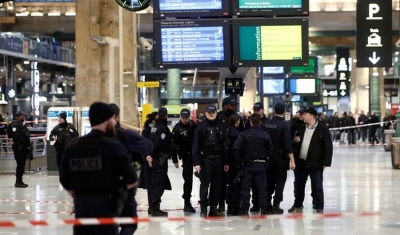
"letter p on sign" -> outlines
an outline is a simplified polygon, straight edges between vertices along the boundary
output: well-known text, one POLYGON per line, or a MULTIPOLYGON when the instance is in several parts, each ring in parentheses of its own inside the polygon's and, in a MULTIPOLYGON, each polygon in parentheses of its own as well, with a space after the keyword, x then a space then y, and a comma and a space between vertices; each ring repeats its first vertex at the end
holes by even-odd
POLYGON ((370 5, 369 3, 368 17, 365 19, 370 20, 382 20, 382 17, 375 17, 374 15, 378 13, 379 13, 380 9, 379 5, 375 3, 371 3, 370 5))

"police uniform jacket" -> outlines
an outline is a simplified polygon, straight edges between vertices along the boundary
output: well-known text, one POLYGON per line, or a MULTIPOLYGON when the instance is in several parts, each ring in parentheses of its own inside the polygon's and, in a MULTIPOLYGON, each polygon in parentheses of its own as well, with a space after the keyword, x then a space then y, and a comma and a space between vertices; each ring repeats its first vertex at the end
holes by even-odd
MULTIPOLYGON (((264 113, 262 119, 261 117, 261 122, 260 126, 264 129, 265 128, 265 124, 269 119, 264 113)), ((250 120, 248 120, 248 123, 247 121, 244 129, 247 130, 251 127, 250 120)))
POLYGON ((154 147, 152 153, 149 155, 155 159, 157 159, 161 156, 158 154, 170 154, 170 149, 172 142, 172 135, 167 125, 167 121, 168 120, 165 119, 161 120, 157 120, 153 128, 157 128, 153 138, 154 147))
POLYGON ((131 130, 126 130, 121 127, 119 122, 118 122, 116 127, 117 135, 118 140, 126 147, 128 151, 131 155, 136 154, 142 155, 146 157, 150 154, 153 149, 154 146, 152 142, 148 139, 139 135, 139 134, 131 130))
POLYGON ((192 153, 193 138, 197 125, 194 121, 190 120, 189 121, 187 125, 183 124, 181 120, 175 125, 172 132, 173 144, 171 150, 171 154, 173 163, 178 163, 178 159, 177 156, 179 153, 179 158, 185 157, 189 156, 190 158, 192 156, 191 151, 192 153))
POLYGON ((267 158, 273 154, 273 148, 269 134, 263 130, 261 126, 253 126, 248 130, 242 132, 235 142, 233 148, 234 158, 238 164, 244 160, 244 156, 242 156, 242 152, 244 149, 244 154, 245 156, 249 155, 251 160, 267 160, 267 158))
POLYGON ((234 160, 233 146, 235 142, 238 138, 242 132, 236 127, 232 126, 230 126, 230 130, 229 131, 230 135, 229 136, 230 140, 230 144, 228 148, 228 152, 229 164, 231 166, 235 166, 237 165, 235 159, 234 160))
MULTIPOLYGON (((234 114, 234 112, 220 111, 217 114, 217 119, 220 124, 228 125, 229 123, 229 119, 232 114, 234 114)), ((243 119, 239 116, 240 123, 238 127, 239 130, 242 131, 244 130, 244 124, 243 119)))
POLYGON ((201 161, 204 156, 208 153, 217 149, 213 155, 220 155, 223 159, 224 165, 228 165, 228 158, 227 158, 225 133, 223 133, 229 126, 224 124, 220 124, 218 120, 216 119, 213 121, 206 119, 203 123, 199 124, 194 134, 193 141, 192 153, 193 157, 193 166, 201 165, 201 161), (215 137, 215 142, 214 146, 206 148, 204 144, 207 139, 207 135, 208 129, 214 129, 215 134, 214 139, 215 137))
POLYGON ((92 194, 95 195, 102 195, 111 194, 117 190, 120 184, 120 177, 123 177, 124 184, 133 184, 138 180, 136 172, 132 166, 132 161, 125 147, 116 139, 107 138, 105 133, 93 129, 88 135, 72 140, 67 146, 62 160, 60 172, 60 182, 66 190, 72 190, 76 196, 92 194))
POLYGON ((22 123, 18 121, 14 121, 10 124, 9 128, 12 135, 13 142, 20 145, 24 147, 29 147, 30 145, 30 133, 28 128, 27 127, 26 123, 22 123))
MULTIPOLYGON (((330 167, 332 162, 333 146, 331 138, 331 134, 328 128, 324 125, 318 122, 315 128, 313 135, 311 139, 307 156, 306 165, 307 168, 317 168, 325 166, 330 167)), ((295 144, 296 151, 300 153, 300 150, 306 129, 307 127, 305 125, 300 128, 299 132, 301 141, 295 144)), ((300 157, 295 155, 295 159, 298 160, 300 157)))
POLYGON ((266 122, 264 126, 267 133, 268 133, 271 138, 272 144, 274 147, 274 151, 284 151, 284 155, 293 153, 293 144, 292 139, 288 125, 285 122, 283 118, 278 116, 274 116, 274 117, 266 122))
POLYGON ((73 125, 70 123, 64 122, 66 123, 61 123, 55 126, 51 132, 50 135, 51 140, 53 140, 53 137, 56 136, 57 138, 55 145, 56 148, 63 148, 73 139, 78 137, 80 135, 79 134, 73 125), (71 131, 72 129, 72 133, 71 131))

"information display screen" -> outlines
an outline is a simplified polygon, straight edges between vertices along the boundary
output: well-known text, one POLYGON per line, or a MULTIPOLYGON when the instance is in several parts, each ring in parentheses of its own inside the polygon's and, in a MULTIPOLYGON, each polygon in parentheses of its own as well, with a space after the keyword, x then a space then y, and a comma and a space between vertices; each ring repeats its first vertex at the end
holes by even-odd
POLYGON ((232 0, 233 14, 239 16, 267 16, 271 15, 286 16, 309 16, 309 0, 232 0))
POLYGON ((263 67, 263 74, 284 74, 284 67, 263 67))
POLYGON ((263 79, 263 94, 266 95, 284 94, 285 92, 285 84, 284 79, 263 79))
POLYGON ((309 57, 309 61, 307 66, 294 66, 290 67, 290 73, 293 74, 299 75, 312 74, 310 75, 318 73, 317 72, 317 64, 316 57, 309 57))
POLYGON ((173 21, 154 21, 154 34, 155 60, 157 68, 165 68, 210 67, 230 67, 232 64, 230 52, 230 29, 228 20, 177 20, 173 21))
POLYGON ((233 31, 233 36, 234 66, 242 67, 267 66, 280 66, 285 65, 290 66, 296 66, 308 65, 309 46, 308 39, 308 18, 289 18, 287 19, 240 19, 234 20, 232 25, 233 31))
POLYGON ((155 18, 172 17, 188 17, 199 16, 217 17, 222 16, 229 16, 230 9, 229 0, 153 0, 153 12, 155 18))
POLYGON ((316 81, 314 78, 310 79, 304 79, 290 78, 289 82, 290 88, 290 93, 295 94, 312 94, 316 93, 316 81))

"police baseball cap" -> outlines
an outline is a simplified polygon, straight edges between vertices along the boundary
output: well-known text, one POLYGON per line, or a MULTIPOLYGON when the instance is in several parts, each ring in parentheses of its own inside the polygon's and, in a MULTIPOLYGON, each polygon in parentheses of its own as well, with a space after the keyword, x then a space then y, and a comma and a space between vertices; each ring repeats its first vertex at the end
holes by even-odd
POLYGON ((25 114, 24 113, 23 111, 18 111, 15 113, 15 117, 17 117, 25 114))
POLYGON ((217 112, 217 108, 213 105, 209 105, 206 109, 207 114, 208 113, 213 112, 217 112))
POLYGON ((318 112, 312 107, 307 107, 305 108, 304 109, 304 113, 308 113, 314 116, 317 116, 318 114, 318 112))
POLYGON ((222 103, 223 106, 229 104, 233 105, 237 105, 238 104, 236 100, 230 97, 226 97, 226 99, 225 97, 222 103))
POLYGON ((258 110, 264 109, 264 107, 262 103, 260 102, 258 102, 254 104, 253 109, 255 111, 260 111, 258 110))
POLYGON ((302 108, 298 110, 297 113, 302 114, 304 114, 304 108, 302 108))
POLYGON ((190 110, 185 108, 186 109, 182 109, 180 113, 180 116, 183 118, 189 118, 190 116, 190 110))
POLYGON ((281 103, 277 103, 274 108, 275 112, 280 113, 286 112, 285 111, 285 105, 281 103))
POLYGON ((158 114, 164 115, 168 115, 168 112, 166 108, 164 107, 160 107, 158 110, 158 114))

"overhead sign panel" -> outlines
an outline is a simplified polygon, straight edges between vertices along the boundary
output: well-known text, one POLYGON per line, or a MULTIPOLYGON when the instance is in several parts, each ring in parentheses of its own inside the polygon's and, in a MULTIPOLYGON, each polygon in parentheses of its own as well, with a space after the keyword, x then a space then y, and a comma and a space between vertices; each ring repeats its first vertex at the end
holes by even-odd
POLYGON ((357 67, 392 67, 392 1, 386 0, 377 1, 375 0, 363 0, 357 2, 357 67))
POLYGON ((262 0, 232 0, 233 14, 239 16, 272 16, 276 15, 281 16, 307 16, 309 13, 309 0, 268 0, 270 1, 262 0))
POLYGON ((337 63, 336 61, 337 87, 337 93, 338 97, 349 97, 350 95, 350 66, 349 61, 350 53, 350 49, 345 47, 338 47, 336 50, 336 57, 337 63))

